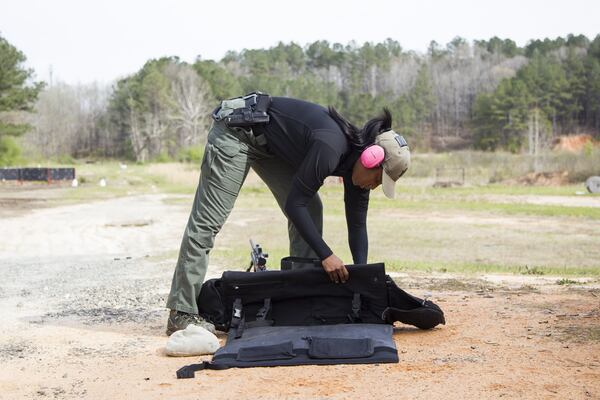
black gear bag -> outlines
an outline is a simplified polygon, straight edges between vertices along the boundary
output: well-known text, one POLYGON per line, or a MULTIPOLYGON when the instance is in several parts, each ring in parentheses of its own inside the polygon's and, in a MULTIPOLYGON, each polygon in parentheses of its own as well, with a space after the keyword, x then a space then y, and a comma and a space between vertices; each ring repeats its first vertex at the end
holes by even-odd
POLYGON ((384 263, 346 266, 350 277, 346 283, 333 283, 321 268, 313 268, 257 272, 224 272, 221 278, 205 281, 198 299, 199 315, 214 324, 217 329, 229 332, 226 345, 216 352, 212 361, 186 366, 177 372, 178 378, 191 378, 196 370, 241 367, 316 364, 367 363, 399 362, 392 334, 392 324, 397 321, 415 326, 421 329, 430 329, 445 322, 443 311, 433 302, 417 298, 400 289, 385 272, 384 263))
POLYGON ((301 269, 282 271, 266 271, 258 273, 252 273, 232 271, 224 272, 221 278, 206 281, 202 287, 198 300, 199 315, 212 323, 220 330, 227 331, 232 327, 237 328, 242 321, 247 325, 268 324, 274 326, 303 326, 348 323, 385 323, 392 324, 396 321, 416 326, 421 329, 429 329, 445 323, 443 311, 433 302, 415 297, 400 289, 386 273, 383 263, 372 264, 347 266, 350 278, 346 283, 333 283, 322 269, 301 269))

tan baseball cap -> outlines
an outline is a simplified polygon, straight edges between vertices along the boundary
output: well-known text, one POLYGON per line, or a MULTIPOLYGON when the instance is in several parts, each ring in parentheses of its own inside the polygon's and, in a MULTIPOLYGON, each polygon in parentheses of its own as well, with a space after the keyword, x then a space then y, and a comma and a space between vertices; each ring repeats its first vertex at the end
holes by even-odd
POLYGON ((382 188, 385 195, 391 199, 395 198, 395 187, 396 181, 408 170, 410 163, 410 150, 406 141, 403 137, 392 130, 389 130, 378 135, 375 140, 374 144, 381 146, 384 150, 385 154, 384 160, 382 164, 383 169, 382 180, 382 188))

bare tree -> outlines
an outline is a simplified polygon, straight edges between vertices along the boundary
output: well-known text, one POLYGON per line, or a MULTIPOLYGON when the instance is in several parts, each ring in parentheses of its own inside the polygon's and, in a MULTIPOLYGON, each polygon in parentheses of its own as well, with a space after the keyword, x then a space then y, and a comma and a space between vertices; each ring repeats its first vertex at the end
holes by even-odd
POLYGON ((486 50, 462 41, 453 41, 449 46, 448 53, 443 57, 430 57, 429 61, 435 94, 437 99, 433 122, 435 134, 442 136, 459 136, 467 130, 467 125, 470 120, 473 102, 478 94, 493 91, 502 79, 514 76, 517 70, 527 62, 525 57, 519 56, 509 58, 500 54, 491 54, 486 50))
POLYGON ((72 86, 59 82, 41 92, 35 107, 35 113, 32 120, 33 129, 24 138, 24 145, 27 152, 48 157, 56 157, 65 155, 74 156, 88 155, 96 152, 102 145, 101 141, 105 134, 101 130, 99 122, 105 112, 109 92, 107 88, 96 84, 72 86))
POLYGON ((135 107, 133 98, 129 97, 128 103, 130 135, 130 139, 136 161, 141 162, 145 162, 148 157, 148 141, 143 132, 140 121, 141 117, 135 107))
POLYGON ((75 94, 79 105, 78 122, 78 133, 75 154, 78 156, 96 154, 105 154, 104 150, 106 146, 111 146, 106 141, 106 129, 102 126, 101 121, 105 114, 110 91, 108 87, 94 83, 87 85, 79 85, 75 87, 75 94))
POLYGON ((171 108, 168 116, 172 130, 176 136, 176 148, 187 147, 196 143, 199 141, 209 122, 209 114, 211 110, 210 88, 206 82, 188 65, 176 64, 171 64, 166 69, 165 73, 170 82, 170 93, 173 100, 173 107, 171 108))
POLYGON ((24 138, 28 152, 36 153, 46 157, 50 157, 70 154, 75 147, 75 143, 77 139, 79 105, 75 91, 72 87, 62 83, 58 83, 40 93, 35 109, 34 129, 24 138))
POLYGON ((415 83, 419 68, 419 59, 414 55, 403 55, 393 60, 392 60, 389 73, 381 80, 381 84, 389 90, 396 96, 400 96, 408 94, 413 87, 415 83))

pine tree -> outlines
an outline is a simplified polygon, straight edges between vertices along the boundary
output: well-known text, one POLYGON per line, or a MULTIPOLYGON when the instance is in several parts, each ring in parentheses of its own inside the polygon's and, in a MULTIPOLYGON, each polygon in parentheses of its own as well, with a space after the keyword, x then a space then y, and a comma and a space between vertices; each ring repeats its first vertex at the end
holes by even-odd
POLYGON ((18 121, 10 112, 31 111, 39 92, 43 87, 43 83, 37 81, 31 84, 27 83, 33 76, 33 71, 22 66, 26 59, 23 53, 13 46, 5 39, 0 36, 0 165, 9 165, 17 161, 20 154, 19 148, 14 139, 30 129, 29 125, 18 121))

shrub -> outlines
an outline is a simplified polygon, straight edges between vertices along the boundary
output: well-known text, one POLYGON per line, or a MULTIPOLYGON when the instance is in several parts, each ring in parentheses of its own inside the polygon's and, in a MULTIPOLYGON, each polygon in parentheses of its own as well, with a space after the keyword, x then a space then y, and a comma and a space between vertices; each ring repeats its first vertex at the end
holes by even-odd
POLYGON ((0 167, 5 166, 9 166, 17 164, 21 161, 21 151, 18 145, 14 139, 10 137, 4 136, 0 136, 0 167))
POLYGON ((179 153, 178 160, 181 162, 196 163, 200 163, 203 156, 204 150, 204 146, 200 145, 189 147, 184 149, 179 153))

